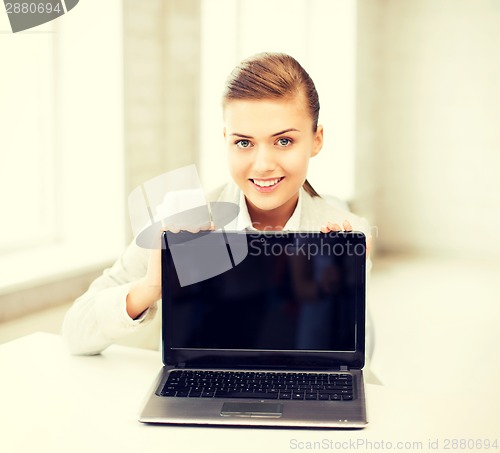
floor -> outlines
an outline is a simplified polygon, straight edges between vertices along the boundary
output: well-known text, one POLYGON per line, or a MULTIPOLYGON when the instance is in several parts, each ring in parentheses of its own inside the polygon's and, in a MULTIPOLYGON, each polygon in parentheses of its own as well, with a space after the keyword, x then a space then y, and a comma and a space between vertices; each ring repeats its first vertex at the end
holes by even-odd
MULTIPOLYGON (((54 307, 3 323, 0 323, 0 344, 4 343, 35 332, 45 332, 59 334, 65 314, 72 302, 54 307)), ((143 329, 135 333, 116 342, 120 345, 142 347, 152 349, 158 349, 160 342, 159 333, 156 336, 149 331, 156 329, 159 332, 158 320, 155 320, 157 326, 153 323, 148 326, 146 331, 143 329)))
POLYGON ((38 331, 53 333, 59 333, 64 315, 71 304, 70 303, 58 306, 57 306, 6 322, 0 324, 0 344, 4 343, 29 334, 38 331))
POLYGON ((391 256, 376 261, 368 291, 368 299, 374 328, 375 346, 371 368, 384 384, 406 390, 423 385, 436 391, 454 394, 458 391, 470 392, 472 382, 481 383, 473 388, 476 395, 489 395, 493 388, 498 396, 497 383, 500 379, 500 334, 497 326, 500 321, 500 265, 498 261, 482 261, 469 259, 391 256))

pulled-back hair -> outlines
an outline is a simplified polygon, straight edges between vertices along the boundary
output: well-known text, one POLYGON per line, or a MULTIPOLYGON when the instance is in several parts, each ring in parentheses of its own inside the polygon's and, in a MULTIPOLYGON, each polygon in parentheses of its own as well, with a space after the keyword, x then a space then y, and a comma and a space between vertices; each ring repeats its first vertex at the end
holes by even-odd
MULTIPOLYGON (((317 130, 319 111, 320 107, 319 98, 314 83, 309 75, 301 65, 291 56, 281 53, 260 53, 244 60, 233 69, 226 82, 222 97, 223 107, 231 100, 291 99, 302 94, 313 122, 313 133, 317 130)), ((304 183, 304 189, 312 196, 319 196, 306 179, 304 183)))
POLYGON ((318 95, 313 81, 303 67, 291 56, 281 53, 259 53, 243 61, 233 69, 227 80, 223 94, 223 104, 230 100, 243 99, 275 99, 292 98, 303 93, 313 121, 313 131, 316 131, 320 107, 318 95))

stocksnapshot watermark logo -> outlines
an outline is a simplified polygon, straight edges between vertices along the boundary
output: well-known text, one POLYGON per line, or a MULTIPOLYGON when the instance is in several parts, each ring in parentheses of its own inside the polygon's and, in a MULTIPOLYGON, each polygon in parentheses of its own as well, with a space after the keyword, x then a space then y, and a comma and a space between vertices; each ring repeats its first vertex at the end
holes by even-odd
POLYGON ((227 271, 241 263, 248 253, 248 247, 245 235, 236 236, 220 234, 239 214, 239 205, 227 202, 207 202, 195 165, 190 165, 163 174, 149 180, 132 191, 128 199, 130 221, 137 245, 142 248, 153 249, 167 246, 161 242, 162 231, 171 231, 166 236, 179 281, 181 286, 187 286, 214 277, 227 271), (196 235, 177 234, 182 231, 201 233, 196 235))
POLYGON ((35 27, 53 20, 63 15, 75 7, 79 2, 79 0, 56 0, 34 1, 15 2, 4 0, 5 9, 10 22, 13 33, 20 32, 35 27))
POLYGON ((222 202, 207 202, 195 165, 190 165, 158 176, 137 187, 130 193, 128 201, 130 220, 136 243, 140 248, 153 249, 169 248, 180 285, 185 286, 200 282, 224 273, 240 264, 248 256, 293 256, 310 260, 320 257, 335 256, 365 256, 366 248, 363 233, 351 232, 346 240, 336 240, 342 233, 334 232, 328 233, 294 232, 289 237, 287 232, 273 231, 248 232, 242 235, 235 232, 235 221, 239 213, 239 207, 236 203, 222 202), (164 230, 166 242, 162 242, 164 230))
POLYGON ((132 191, 128 200, 130 220, 136 243, 139 247, 150 249, 166 248, 167 244, 162 242, 162 233, 166 230, 165 236, 181 286, 187 286, 219 275, 237 266, 248 256, 293 256, 310 260, 317 257, 344 256, 365 256, 366 248, 363 233, 351 232, 348 240, 337 241, 338 232, 325 233, 294 232, 290 238, 287 232, 271 231, 247 232, 247 234, 237 234, 234 222, 239 213, 239 205, 228 202, 207 202, 195 165, 191 165, 165 173, 147 181, 132 191))
MULTIPOLYGON (((266 240, 265 233, 257 235, 249 234, 249 256, 278 256, 283 255, 290 256, 303 257, 309 260, 319 256, 324 256, 328 257, 355 256, 363 257, 366 253, 366 246, 364 241, 361 242, 348 240, 340 242, 333 242, 328 240, 328 237, 337 238, 338 232, 334 232, 327 233, 295 232, 291 241, 281 242, 270 241, 266 240), (318 240, 311 241, 316 236, 318 240)), ((359 232, 351 233, 353 238, 364 239, 364 234, 359 232)), ((268 237, 271 238, 280 238, 280 232, 268 237)))

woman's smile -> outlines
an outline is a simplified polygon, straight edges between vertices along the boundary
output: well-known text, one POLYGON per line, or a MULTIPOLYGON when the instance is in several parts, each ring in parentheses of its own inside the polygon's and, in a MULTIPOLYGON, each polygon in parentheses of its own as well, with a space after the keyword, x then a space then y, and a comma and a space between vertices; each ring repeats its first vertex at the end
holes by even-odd
POLYGON ((259 192, 266 193, 274 191, 280 184, 284 177, 276 177, 278 178, 273 178, 259 179, 255 178, 250 180, 259 192))

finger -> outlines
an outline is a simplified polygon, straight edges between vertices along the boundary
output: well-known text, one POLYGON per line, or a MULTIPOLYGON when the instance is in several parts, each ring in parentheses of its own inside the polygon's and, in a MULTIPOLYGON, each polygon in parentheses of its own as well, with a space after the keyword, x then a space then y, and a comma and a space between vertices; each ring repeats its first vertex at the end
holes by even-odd
POLYGON ((370 255, 370 251, 371 253, 373 243, 372 236, 369 236, 366 240, 366 258, 368 259, 370 255))
POLYGON ((173 233, 178 233, 182 230, 177 226, 172 224, 169 224, 165 226, 166 230, 167 231, 173 233))
POLYGON ((342 228, 338 224, 330 222, 329 221, 327 225, 330 231, 333 231, 338 232, 342 231, 342 228))
POLYGON ((348 220, 344 220, 343 223, 344 230, 347 232, 352 232, 353 229, 352 226, 348 220))
POLYGON ((211 231, 215 230, 215 227, 213 222, 208 222, 203 224, 194 226, 186 226, 182 228, 180 229, 191 233, 198 233, 201 231, 211 231))
POLYGON ((328 233, 330 231, 327 226, 322 226, 320 229, 321 232, 324 233, 328 233))
POLYGON ((180 229, 183 231, 185 231, 191 233, 198 233, 203 230, 204 230, 203 226, 194 226, 190 227, 186 226, 186 227, 180 229))
POLYGON ((211 221, 201 226, 201 230, 204 231, 214 231, 215 229, 215 225, 213 221, 211 221))

